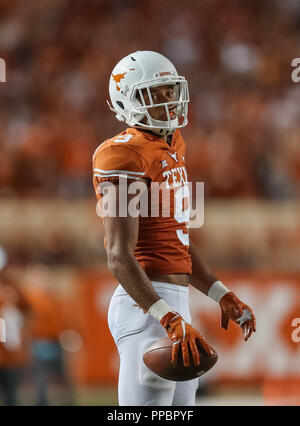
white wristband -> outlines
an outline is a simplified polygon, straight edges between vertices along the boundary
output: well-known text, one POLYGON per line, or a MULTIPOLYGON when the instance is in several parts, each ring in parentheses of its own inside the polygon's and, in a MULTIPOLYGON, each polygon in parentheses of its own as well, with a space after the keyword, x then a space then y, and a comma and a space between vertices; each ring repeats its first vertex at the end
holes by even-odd
POLYGON ((154 318, 160 322, 163 317, 169 312, 173 312, 173 311, 167 304, 163 299, 160 299, 152 305, 148 310, 148 313, 154 318))
POLYGON ((219 303, 222 297, 230 291, 229 289, 225 287, 221 281, 215 281, 217 282, 213 283, 208 292, 208 297, 209 297, 219 303))

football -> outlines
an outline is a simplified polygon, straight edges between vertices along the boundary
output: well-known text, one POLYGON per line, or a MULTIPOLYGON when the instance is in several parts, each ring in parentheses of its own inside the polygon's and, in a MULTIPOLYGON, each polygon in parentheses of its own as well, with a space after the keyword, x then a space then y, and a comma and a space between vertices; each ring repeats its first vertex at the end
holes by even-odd
POLYGON ((188 367, 184 367, 181 352, 179 354, 179 358, 177 363, 172 363, 172 342, 168 336, 159 340, 149 347, 144 353, 143 360, 147 367, 162 378, 174 381, 185 381, 193 379, 202 375, 212 368, 215 364, 217 362, 218 356, 215 350, 211 347, 213 354, 212 356, 205 353, 204 350, 199 347, 200 357, 200 365, 196 367, 193 363, 188 367))

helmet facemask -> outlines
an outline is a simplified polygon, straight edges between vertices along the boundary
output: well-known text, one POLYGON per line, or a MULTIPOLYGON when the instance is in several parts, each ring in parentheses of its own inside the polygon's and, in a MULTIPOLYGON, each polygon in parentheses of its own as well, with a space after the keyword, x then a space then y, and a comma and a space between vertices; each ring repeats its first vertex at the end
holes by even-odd
POLYGON ((176 76, 170 76, 163 78, 155 79, 145 82, 135 84, 132 88, 130 96, 130 99, 135 108, 131 112, 130 120, 134 126, 134 127, 148 129, 159 135, 170 135, 178 128, 184 127, 187 123, 187 116, 189 97, 187 82, 184 77, 176 76), (172 86, 174 93, 174 99, 167 102, 159 103, 155 103, 150 89, 161 86, 172 86), (163 119, 159 119, 155 118, 151 115, 151 111, 157 110, 162 107, 163 119), (146 90, 146 100, 144 95, 146 90))

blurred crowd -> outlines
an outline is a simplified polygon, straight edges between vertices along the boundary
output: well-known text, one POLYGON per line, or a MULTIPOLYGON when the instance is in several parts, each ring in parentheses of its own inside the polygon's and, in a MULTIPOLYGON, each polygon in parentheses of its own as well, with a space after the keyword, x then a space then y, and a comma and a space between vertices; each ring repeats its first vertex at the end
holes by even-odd
POLYGON ((5 59, 7 67, 7 82, 0 85, 0 195, 8 197, 47 197, 55 196, 85 197, 93 194, 91 179, 91 157, 96 147, 104 140, 123 130, 123 125, 117 122, 106 104, 109 77, 113 66, 128 53, 138 50, 152 50, 160 52, 172 60, 180 73, 186 76, 189 82, 191 100, 188 127, 183 131, 188 144, 188 162, 191 179, 205 182, 206 197, 240 197, 293 198, 300 194, 300 86, 291 81, 292 59, 298 56, 300 39, 300 3, 296 0, 246 0, 242 2, 234 0, 188 1, 185 6, 178 0, 91 0, 87 2, 82 0, 26 0, 7 0, 0 3, 0 57, 5 59))
POLYGON ((66 329, 72 324, 70 315, 67 321, 68 310, 65 302, 63 303, 55 288, 53 276, 47 267, 36 264, 24 270, 8 265, 0 265, 0 405, 24 405, 53 405, 54 401, 53 386, 55 385, 56 398, 68 405, 73 404, 73 392, 64 349, 66 329), (20 389, 24 389, 21 396, 20 389))

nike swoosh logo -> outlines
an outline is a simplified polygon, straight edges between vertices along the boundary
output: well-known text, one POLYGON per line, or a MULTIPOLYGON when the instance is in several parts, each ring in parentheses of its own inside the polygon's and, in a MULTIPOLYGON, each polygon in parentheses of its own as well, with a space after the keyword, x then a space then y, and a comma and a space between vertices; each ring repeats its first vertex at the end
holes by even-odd
POLYGON ((185 321, 181 320, 181 323, 183 331, 183 342, 185 339, 186 332, 185 321))

